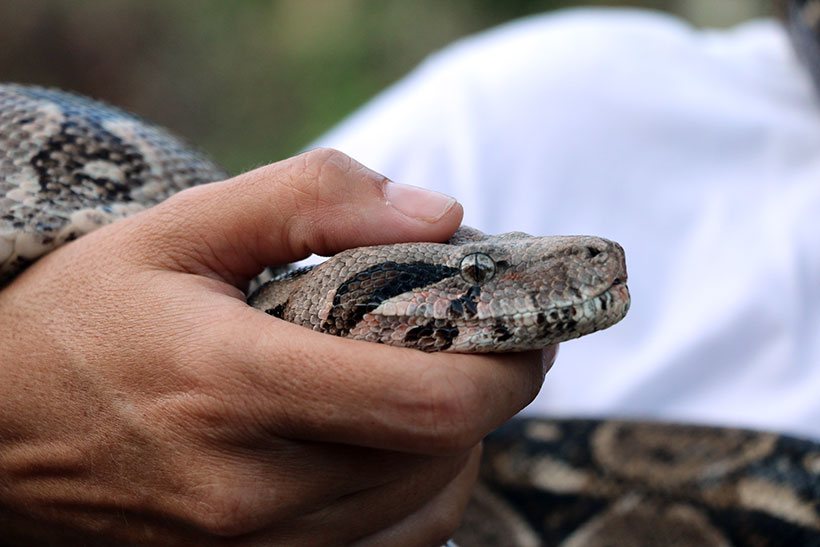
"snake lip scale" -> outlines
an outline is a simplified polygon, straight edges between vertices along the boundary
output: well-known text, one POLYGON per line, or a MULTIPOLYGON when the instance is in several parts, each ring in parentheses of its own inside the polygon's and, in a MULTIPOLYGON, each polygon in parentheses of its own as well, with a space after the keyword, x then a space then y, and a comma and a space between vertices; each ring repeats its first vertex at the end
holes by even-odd
MULTIPOLYGON (((623 281, 616 279, 611 286, 602 292, 573 305, 575 312, 570 312, 571 315, 575 315, 579 309, 597 302, 602 306, 609 306, 615 300, 620 301, 624 299, 629 299, 628 295, 623 295, 618 287, 623 284, 623 281)), ((561 313, 565 310, 565 306, 557 306, 545 309, 544 311, 532 311, 513 313, 496 317, 497 319, 506 320, 521 320, 526 321, 532 318, 538 319, 539 314, 561 313)))

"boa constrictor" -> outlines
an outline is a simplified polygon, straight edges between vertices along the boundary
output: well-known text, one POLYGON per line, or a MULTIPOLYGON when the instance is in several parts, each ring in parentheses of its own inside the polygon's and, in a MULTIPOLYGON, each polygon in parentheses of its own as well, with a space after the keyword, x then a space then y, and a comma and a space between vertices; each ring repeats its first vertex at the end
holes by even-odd
MULTIPOLYGON (((813 443, 774 434, 658 423, 529 419, 512 422, 487 439, 481 481, 455 540, 464 545, 562 545, 569 547, 616 545, 820 545, 820 447, 813 443)), ((249 298, 249 303, 280 318, 331 334, 431 351, 485 352, 539 348, 608 327, 626 315, 629 303, 623 252, 616 243, 593 237, 533 237, 519 233, 490 236, 462 227, 448 244, 414 243, 347 250, 317 267, 297 270, 261 286, 249 298)), ((0 85, 0 288, 43 254, 100 226, 150 206, 186 187, 224 178, 225 172, 167 132, 117 109, 62 91, 15 85, 0 85)))

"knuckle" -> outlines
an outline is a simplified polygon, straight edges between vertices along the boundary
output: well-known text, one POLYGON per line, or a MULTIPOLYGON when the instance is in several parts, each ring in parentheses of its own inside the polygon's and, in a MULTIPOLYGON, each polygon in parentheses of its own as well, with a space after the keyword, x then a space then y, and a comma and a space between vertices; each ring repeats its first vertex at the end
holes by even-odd
POLYGON ((334 179, 345 176, 353 170, 355 164, 354 160, 342 152, 338 150, 330 148, 318 148, 307 152, 301 156, 303 163, 303 173, 317 180, 334 179))
POLYGON ((321 164, 329 162, 336 162, 341 161, 343 165, 348 163, 352 160, 346 154, 334 148, 328 147, 317 147, 304 153, 304 156, 315 164, 321 164))
POLYGON ((213 185, 201 185, 183 189, 176 193, 170 196, 164 201, 157 205, 153 210, 170 215, 180 215, 191 214, 192 211, 197 211, 201 209, 203 200, 213 192, 213 185))
POLYGON ((285 201, 287 209, 297 217, 309 216, 317 211, 325 209, 327 205, 335 203, 340 199, 341 195, 335 187, 346 177, 351 168, 353 160, 341 152, 327 148, 319 148, 304 153, 288 160, 280 181, 285 195, 279 195, 278 199, 285 201))
POLYGON ((330 148, 318 148, 305 153, 298 157, 299 172, 305 177, 313 180, 318 187, 331 189, 342 182, 347 186, 354 184, 363 185, 362 190, 366 187, 381 196, 383 185, 388 181, 384 176, 370 169, 344 153, 338 150, 330 148))

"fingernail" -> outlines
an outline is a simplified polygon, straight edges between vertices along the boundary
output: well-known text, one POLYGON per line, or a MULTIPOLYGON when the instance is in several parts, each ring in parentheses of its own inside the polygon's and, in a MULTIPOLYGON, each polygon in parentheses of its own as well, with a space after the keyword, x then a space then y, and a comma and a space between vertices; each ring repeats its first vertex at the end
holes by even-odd
POLYGON ((416 219, 431 223, 438 221, 455 205, 456 200, 449 196, 419 187, 397 183, 389 182, 384 186, 384 192, 387 203, 405 215, 416 219))

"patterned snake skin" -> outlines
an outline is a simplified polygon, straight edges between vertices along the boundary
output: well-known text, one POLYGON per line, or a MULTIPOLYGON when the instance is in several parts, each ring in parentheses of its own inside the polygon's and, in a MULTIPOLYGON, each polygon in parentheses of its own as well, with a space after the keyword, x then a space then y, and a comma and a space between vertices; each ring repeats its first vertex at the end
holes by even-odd
MULTIPOLYGON (((462 545, 561 545, 565 547, 636 546, 820 545, 820 445, 770 433, 640 422, 549 420, 515 420, 487 438, 481 480, 455 541, 462 545)), ((521 233, 488 236, 463 227, 449 244, 418 243, 347 250, 320 266, 296 271, 261 286, 248 302, 272 315, 331 334, 433 351, 509 351, 543 347, 608 327, 626 315, 629 303, 623 254, 618 244, 594 237, 535 238, 521 233)), ((0 85, 0 289, 41 255, 104 224, 150 206, 185 187, 223 178, 225 172, 170 134, 122 111, 64 92, 13 85, 0 85)))
POLYGON ((250 304, 274 316, 333 335, 430 351, 496 352, 538 349, 609 327, 624 317, 629 305, 623 249, 616 243, 593 237, 534 237, 519 232, 490 236, 463 226, 447 244, 423 243, 396 244, 344 251, 318 266, 301 269, 263 285, 249 299, 250 304))

